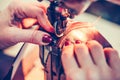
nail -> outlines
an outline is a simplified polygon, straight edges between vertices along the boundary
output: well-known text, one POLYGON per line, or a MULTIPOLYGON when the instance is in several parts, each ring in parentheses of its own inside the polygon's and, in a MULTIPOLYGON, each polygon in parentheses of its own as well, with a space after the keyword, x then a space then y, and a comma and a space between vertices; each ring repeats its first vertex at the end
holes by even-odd
POLYGON ((69 46, 71 43, 71 41, 67 40, 65 42, 65 46, 69 46))
POLYGON ((82 42, 80 40, 76 40, 75 42, 76 44, 80 44, 82 42))
POLYGON ((42 42, 46 43, 50 43, 52 41, 52 37, 48 35, 44 35, 42 39, 42 42))
POLYGON ((52 33, 56 32, 55 31, 53 27, 49 27, 49 31, 52 33))

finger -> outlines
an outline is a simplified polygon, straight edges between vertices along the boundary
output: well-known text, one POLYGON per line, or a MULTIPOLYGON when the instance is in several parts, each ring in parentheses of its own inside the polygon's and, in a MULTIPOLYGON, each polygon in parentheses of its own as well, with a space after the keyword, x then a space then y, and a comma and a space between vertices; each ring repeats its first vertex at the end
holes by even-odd
POLYGON ((38 22, 41 26, 42 27, 49 32, 54 32, 54 29, 50 23, 47 16, 46 15, 45 11, 42 9, 38 7, 35 7, 34 10, 30 10, 27 12, 26 10, 26 15, 29 17, 33 16, 33 17, 37 18, 38 22), (30 14, 29 11, 34 11, 34 13, 30 14))
POLYGON ((111 48, 105 48, 104 50, 106 57, 107 60, 109 65, 110 65, 110 67, 116 71, 119 71, 120 73, 120 68, 119 70, 120 66, 120 59, 118 53, 115 49, 111 48))
POLYGON ((90 52, 91 52, 91 56, 92 56, 94 62, 97 66, 99 68, 100 74, 102 77, 102 79, 107 80, 113 79, 112 78, 113 74, 112 76, 112 71, 108 65, 107 65, 104 53, 103 48, 100 44, 101 43, 96 42, 98 41, 93 40, 92 41, 88 41, 87 44, 88 47, 90 52))
POLYGON ((84 43, 79 43, 77 40, 77 43, 75 45, 75 54, 79 63, 82 68, 89 68, 94 66, 92 65, 94 65, 90 56, 90 54, 87 47, 84 43))
POLYGON ((43 7, 45 6, 38 6, 38 4, 41 5, 41 3, 37 3, 36 1, 36 6, 34 2, 34 4, 30 3, 26 3, 21 1, 15 1, 11 4, 9 6, 9 11, 11 11, 12 9, 13 13, 12 16, 16 15, 18 18, 23 18, 21 19, 26 18, 36 18, 37 19, 39 24, 46 30, 50 32, 53 32, 54 30, 54 29, 50 23, 46 15, 46 11, 44 10, 47 9, 43 7), (13 3, 17 6, 15 8, 13 5, 13 3), (19 3, 19 4, 16 3, 20 2, 19 3))
POLYGON ((38 22, 41 26, 42 27, 46 30, 50 32, 54 32, 54 29, 50 23, 45 13, 41 10, 39 13, 38 15, 37 13, 38 17, 37 15, 38 22))
POLYGON ((34 7, 34 10, 33 10, 33 8, 32 9, 24 10, 25 11, 25 13, 28 17, 37 18, 38 22, 41 25, 41 27, 43 27, 45 30, 47 30, 48 32, 54 32, 54 28, 52 26, 49 21, 44 10, 38 7, 34 7), (33 12, 32 15, 31 12, 33 12), (34 12, 33 11, 34 11, 34 12))
MULTIPOLYGON (((24 20, 23 18, 22 25, 23 23, 23 28, 29 28, 36 23, 37 23, 37 19, 33 18, 25 18, 24 20)), ((50 28, 51 31, 54 32, 53 30, 53 26, 52 28, 48 27, 42 27, 47 30, 48 29, 50 28)), ((38 22, 44 26, 44 24, 45 24, 47 23, 43 23, 40 21, 38 22)), ((45 20, 44 19, 44 17, 40 17, 43 18, 43 20, 41 21, 47 21, 45 20)), ((50 24, 49 21, 48 23, 50 24)))
POLYGON ((51 36, 47 33, 41 31, 35 30, 21 29, 15 27, 11 27, 7 30, 7 34, 9 34, 9 39, 10 41, 15 43, 22 42, 28 42, 41 45, 45 45, 49 44, 52 40, 51 36))
POLYGON ((93 67, 88 70, 87 71, 87 75, 88 79, 86 80, 102 80, 101 76, 102 77, 100 74, 99 70, 96 66, 94 67, 93 67))
POLYGON ((65 44, 65 46, 63 47, 61 59, 62 59, 62 63, 64 68, 65 74, 68 75, 73 71, 75 70, 73 69, 78 69, 79 68, 74 57, 74 50, 73 52, 74 47, 72 43, 70 41, 66 41, 65 44))
POLYGON ((34 25, 37 21, 35 18, 26 18, 22 20, 22 21, 23 26, 21 27, 25 28, 29 28, 34 25))
POLYGON ((92 41, 88 41, 87 44, 88 47, 90 52, 91 52, 91 55, 96 65, 100 66, 101 67, 106 67, 107 66, 106 63, 107 65, 105 58, 103 50, 103 48, 97 41, 93 40, 92 41))

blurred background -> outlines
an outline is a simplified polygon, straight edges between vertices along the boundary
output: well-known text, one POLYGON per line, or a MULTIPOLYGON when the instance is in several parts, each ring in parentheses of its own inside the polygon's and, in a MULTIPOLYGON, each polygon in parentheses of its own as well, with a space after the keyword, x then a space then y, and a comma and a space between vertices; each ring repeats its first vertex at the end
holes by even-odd
MULTIPOLYGON (((105 1, 101 0, 97 2, 94 2, 86 11, 86 12, 76 17, 75 20, 79 21, 90 22, 92 23, 96 21, 99 16, 103 17, 97 21, 95 25, 95 26, 102 35, 111 43, 114 48, 118 50, 119 54, 120 52, 120 35, 119 37, 120 33, 120 5, 115 4, 105 1)), ((14 46, 2 51, 0 51, 0 80, 3 78, 9 69, 14 59, 14 58, 19 50, 21 45, 22 44, 18 44, 14 46)), ((0 11, 4 10, 6 7, 11 1, 12 0, 0 0, 0 11)), ((30 0, 25 0, 28 1, 32 1, 30 0)))
POLYGON ((95 2, 88 8, 86 12, 90 13, 91 14, 98 16, 100 16, 105 19, 120 25, 120 5, 114 4, 110 2, 104 0, 100 0, 96 2, 95 2))

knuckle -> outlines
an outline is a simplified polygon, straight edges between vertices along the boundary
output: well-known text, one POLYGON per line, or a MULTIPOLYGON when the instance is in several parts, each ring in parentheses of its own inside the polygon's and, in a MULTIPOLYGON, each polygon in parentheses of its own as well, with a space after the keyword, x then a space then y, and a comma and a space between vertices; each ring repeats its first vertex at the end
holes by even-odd
POLYGON ((88 78, 91 80, 97 80, 101 77, 99 77, 100 73, 99 68, 95 66, 92 67, 85 70, 87 70, 88 78))
POLYGON ((35 30, 35 32, 34 30, 30 36, 30 42, 33 43, 37 43, 35 44, 39 43, 37 39, 37 37, 39 33, 39 32, 35 30))
POLYGON ((20 8, 21 8, 22 1, 21 3, 21 1, 13 0, 11 0, 13 1, 9 4, 7 8, 8 8, 8 10, 12 11, 17 9, 20 8), (19 1, 19 5, 18 3, 19 1), (15 6, 17 7, 14 7, 15 6))
POLYGON ((67 79, 68 80, 84 80, 84 75, 86 74, 82 71, 84 70, 77 69, 75 70, 70 71, 67 75, 66 73, 67 79), (73 75, 73 73, 74 73, 74 74, 73 75))
POLYGON ((44 13, 45 13, 43 9, 40 9, 39 12, 40 15, 44 15, 44 13))
POLYGON ((102 79, 107 80, 113 80, 115 79, 112 79, 112 75, 113 77, 114 73, 110 67, 104 67, 106 68, 102 68, 99 70, 100 72, 100 75, 102 75, 102 79), (101 74, 102 71, 104 73, 101 74))

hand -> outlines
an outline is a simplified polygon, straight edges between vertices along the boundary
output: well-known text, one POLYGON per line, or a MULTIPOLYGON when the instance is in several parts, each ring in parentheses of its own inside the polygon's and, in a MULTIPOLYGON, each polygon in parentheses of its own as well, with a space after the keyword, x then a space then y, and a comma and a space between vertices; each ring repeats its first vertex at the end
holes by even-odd
POLYGON ((19 42, 27 42, 43 45, 47 45, 51 40, 51 38, 49 34, 41 31, 27 29, 21 29, 17 27, 20 25, 25 25, 24 26, 24 28, 26 28, 25 27, 29 25, 29 26, 33 26, 34 23, 38 23, 40 25, 36 27, 43 27, 46 31, 51 32, 55 31, 54 30, 52 26, 48 20, 46 14, 46 8, 45 4, 37 2, 38 1, 31 2, 27 3, 29 2, 24 2, 20 0, 13 0, 5 10, 0 13, 0 31, 1 29, 0 36, 0 49, 6 48, 15 44, 19 42), (23 19, 25 19, 26 18, 33 18, 33 20, 31 24, 30 22, 26 25, 23 24, 26 24, 23 22, 22 24, 23 19))
POLYGON ((64 69, 67 79, 68 80, 119 80, 120 78, 120 68, 119 70, 120 65, 120 61, 117 51, 112 48, 107 48, 103 49, 103 48, 97 41, 91 40, 93 41, 89 41, 86 43, 81 43, 81 41, 77 41, 75 42, 77 43, 73 44, 68 40, 67 42, 66 40, 64 47, 63 46, 62 57, 62 61, 64 69))
POLYGON ((61 48, 63 48, 62 53, 62 62, 63 66, 67 79, 68 80, 119 80, 120 78, 120 69, 119 71, 120 64, 120 60, 117 51, 112 48, 107 48, 112 46, 101 36, 101 35, 93 26, 92 24, 84 22, 72 22, 71 24, 70 22, 66 30, 66 34, 62 39, 60 45, 61 48))

